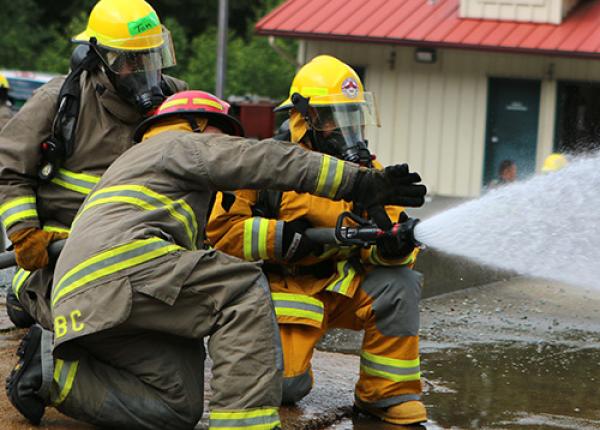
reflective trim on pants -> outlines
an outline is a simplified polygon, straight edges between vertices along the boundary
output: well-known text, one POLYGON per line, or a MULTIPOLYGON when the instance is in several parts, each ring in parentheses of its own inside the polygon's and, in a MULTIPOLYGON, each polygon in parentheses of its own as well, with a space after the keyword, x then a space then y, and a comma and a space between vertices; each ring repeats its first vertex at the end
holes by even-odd
POLYGON ((320 328, 322 324, 324 316, 324 306, 321 301, 312 297, 300 294, 283 293, 279 292, 272 292, 272 297, 277 317, 280 322, 282 317, 290 317, 298 320, 297 323, 303 323, 320 328))
POLYGON ((60 405, 68 396, 72 388, 74 380, 76 376, 78 367, 78 361, 65 361, 58 359, 56 359, 53 379, 58 388, 52 397, 52 404, 56 406, 60 405))
POLYGON ((363 351, 361 355, 361 361, 360 366, 363 371, 369 375, 383 378, 395 382, 414 381, 420 379, 420 359, 418 358, 411 360, 402 360, 376 355, 363 351))
POLYGON ((13 278, 12 283, 12 288, 15 295, 19 300, 19 294, 22 287, 28 278, 30 276, 31 272, 21 268, 19 268, 16 272, 13 278))
POLYGON ((344 260, 337 263, 336 267, 338 275, 336 279, 326 287, 327 291, 335 292, 344 295, 346 295, 350 286, 356 275, 356 271, 352 265, 348 260, 344 260))
POLYGON ((277 408, 260 408, 254 409, 233 411, 229 410, 211 410, 209 427, 210 429, 231 430, 243 429, 250 430, 270 430, 281 426, 277 408))

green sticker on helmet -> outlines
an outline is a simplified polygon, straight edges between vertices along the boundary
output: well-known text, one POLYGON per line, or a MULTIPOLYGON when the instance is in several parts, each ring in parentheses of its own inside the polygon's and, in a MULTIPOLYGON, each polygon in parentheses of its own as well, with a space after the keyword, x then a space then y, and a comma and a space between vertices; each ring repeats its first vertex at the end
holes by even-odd
POLYGON ((150 30, 160 25, 160 20, 155 12, 151 12, 150 14, 144 17, 134 21, 128 23, 128 29, 131 36, 135 36, 150 30))

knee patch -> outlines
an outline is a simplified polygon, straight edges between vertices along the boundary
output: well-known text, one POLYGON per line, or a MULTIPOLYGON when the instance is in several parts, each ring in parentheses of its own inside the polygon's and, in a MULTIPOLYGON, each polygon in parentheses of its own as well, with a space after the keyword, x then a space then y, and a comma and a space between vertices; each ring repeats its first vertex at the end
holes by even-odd
POLYGON ((313 383, 312 374, 310 369, 299 375, 292 377, 284 377, 283 382, 282 404, 287 405, 293 404, 299 401, 307 395, 311 391, 313 383))
POLYGON ((419 304, 421 296, 422 280, 421 274, 406 267, 384 268, 379 266, 367 276, 361 287, 373 300, 372 308, 375 315, 376 328, 385 336, 417 336, 419 328, 419 304))

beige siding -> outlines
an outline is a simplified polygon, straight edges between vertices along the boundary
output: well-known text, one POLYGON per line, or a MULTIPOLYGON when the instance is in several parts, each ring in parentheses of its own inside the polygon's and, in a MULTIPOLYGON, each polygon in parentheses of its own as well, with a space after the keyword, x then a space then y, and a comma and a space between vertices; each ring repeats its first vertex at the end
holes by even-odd
POLYGON ((538 79, 542 81, 541 102, 539 121, 537 166, 552 151, 554 130, 557 79, 600 81, 600 61, 454 50, 438 50, 437 64, 419 64, 414 61, 414 48, 340 43, 307 41, 303 61, 324 53, 337 56, 350 64, 366 67, 366 88, 375 93, 381 116, 382 127, 368 132, 371 149, 384 164, 407 162, 416 170, 420 171, 432 193, 457 196, 475 196, 480 193, 484 166, 488 77, 501 77, 538 79), (395 52, 395 62, 390 64, 392 52, 395 52))
POLYGON ((560 24, 562 20, 578 0, 461 0, 460 5, 460 16, 466 18, 473 18, 494 19, 514 21, 537 22, 560 24))

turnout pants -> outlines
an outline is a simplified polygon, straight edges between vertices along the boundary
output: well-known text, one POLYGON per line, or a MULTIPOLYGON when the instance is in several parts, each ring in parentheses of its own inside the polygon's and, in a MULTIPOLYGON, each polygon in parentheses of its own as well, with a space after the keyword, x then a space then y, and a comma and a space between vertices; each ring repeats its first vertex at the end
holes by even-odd
POLYGON ((25 311, 39 324, 47 330, 52 330, 52 317, 50 308, 49 299, 53 276, 54 265, 31 272, 19 268, 16 272, 12 282, 12 289, 19 302, 25 311))
POLYGON ((235 285, 228 285, 227 266, 218 273, 213 272, 207 281, 201 270, 192 272, 174 303, 169 305, 140 291, 147 280, 153 278, 153 268, 128 276, 132 291, 131 311, 128 319, 118 326, 67 342, 61 359, 55 359, 51 401, 62 412, 77 419, 105 428, 192 429, 203 415, 204 365, 205 356, 203 338, 209 335, 208 352, 213 362, 211 383, 210 428, 227 428, 268 430, 280 425, 277 408, 281 400, 281 375, 282 363, 279 339, 266 279, 257 269, 255 280, 242 289, 235 285))
MULTIPOLYGON (((421 390, 418 338, 419 320, 419 304, 421 293, 422 275, 406 267, 378 267, 368 273, 352 298, 329 292, 321 292, 315 298, 323 304, 323 321, 320 327, 291 323, 279 324, 284 357, 284 378, 283 403, 294 403, 308 394, 314 383, 310 364, 315 346, 329 328, 342 328, 354 330, 365 330, 361 353, 360 376, 355 388, 355 395, 363 402, 378 407, 386 407, 420 398, 421 390)), ((273 294, 278 315, 286 312, 280 308, 286 306, 311 305, 307 303, 286 301, 285 294, 273 294)), ((312 306, 318 313, 318 306, 312 306)), ((289 300, 297 300, 290 295, 289 300)))

